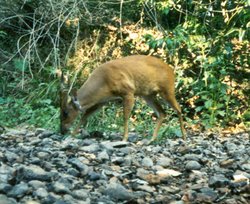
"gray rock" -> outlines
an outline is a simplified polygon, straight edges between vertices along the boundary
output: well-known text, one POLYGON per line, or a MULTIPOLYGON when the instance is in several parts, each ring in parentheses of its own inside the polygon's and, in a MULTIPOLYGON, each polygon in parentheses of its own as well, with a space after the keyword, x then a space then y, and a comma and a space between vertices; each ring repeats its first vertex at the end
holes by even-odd
POLYGON ((145 180, 145 179, 150 173, 150 172, 142 168, 138 168, 137 171, 136 176, 144 180, 145 180))
POLYGON ((34 189, 43 188, 45 188, 46 185, 45 182, 44 182, 37 180, 32 180, 28 182, 29 186, 30 186, 34 189))
POLYGON ((54 204, 59 201, 63 201, 61 200, 61 196, 56 194, 52 192, 49 192, 48 196, 45 198, 43 200, 44 203, 53 203, 54 204))
POLYGON ((7 133, 5 134, 8 136, 18 136, 18 137, 26 135, 28 131, 25 129, 18 129, 20 130, 14 129, 9 129, 7 133))
POLYGON ((0 166, 0 183, 8 183, 14 176, 15 169, 13 169, 13 168, 3 164, 3 165, 0 166))
POLYGON ((7 197, 6 195, 0 194, 0 203, 3 204, 17 204, 16 200, 12 198, 7 197))
POLYGON ((78 158, 70 158, 72 159, 68 159, 67 162, 73 166, 71 167, 73 167, 80 171, 83 175, 87 175, 89 171, 89 167, 85 164, 81 162, 78 158))
POLYGON ((0 183, 0 193, 5 193, 5 194, 9 192, 12 188, 13 187, 9 184, 5 183, 0 183))
POLYGON ((220 175, 215 175, 210 178, 209 181, 209 186, 211 187, 218 188, 227 186, 229 184, 230 180, 228 179, 223 175, 219 174, 220 175))
POLYGON ((196 201, 209 203, 213 203, 218 197, 218 195, 215 191, 210 188, 207 187, 205 188, 200 189, 200 193, 197 194, 197 198, 196 201))
POLYGON ((169 158, 165 157, 162 157, 157 160, 157 165, 159 165, 163 167, 169 167, 173 164, 173 160, 169 158))
POLYGON ((203 157, 201 155, 195 154, 185 154, 184 157, 185 160, 190 160, 197 161, 201 161, 199 160, 203 157))
POLYGON ((7 195, 11 197, 18 198, 22 198, 29 190, 29 188, 27 184, 25 183, 21 183, 16 185, 10 190, 12 191, 9 191, 7 195))
POLYGON ((130 142, 134 142, 133 143, 137 141, 139 138, 138 134, 134 133, 129 133, 128 141, 130 142))
POLYGON ((124 187, 120 184, 116 183, 110 183, 107 187, 105 191, 104 189, 104 194, 108 196, 114 201, 126 201, 131 200, 135 198, 135 195, 131 192, 130 192, 124 187))
POLYGON ((81 129, 80 131, 80 135, 77 137, 80 139, 84 139, 90 137, 90 133, 86 130, 85 129, 81 129))
POLYGON ((20 156, 13 152, 7 151, 5 153, 5 157, 8 162, 13 162, 17 160, 18 160, 18 159, 20 156))
POLYGON ((44 138, 49 137, 55 133, 49 130, 43 130, 45 131, 40 131, 40 134, 39 132, 38 134, 39 130, 38 132, 37 130, 37 134, 39 138, 44 138))
POLYGON ((53 186, 53 192, 60 194, 61 193, 70 193, 70 190, 66 183, 59 181, 55 181, 57 182, 54 182, 52 186, 53 186))
POLYGON ((80 173, 77 169, 73 168, 68 168, 66 173, 75 177, 81 176, 80 175, 80 173))
POLYGON ((124 158, 124 160, 123 165, 126 166, 131 166, 131 165, 134 160, 134 158, 132 156, 128 155, 124 158))
POLYGON ((141 163, 143 167, 151 167, 155 164, 153 164, 153 160, 151 158, 147 157, 143 158, 141 163))
POLYGON ((35 146, 40 144, 42 140, 38 138, 33 139, 30 143, 30 145, 35 146))
POLYGON ((76 189, 78 190, 74 190, 71 194, 74 198, 82 200, 87 200, 87 199, 89 196, 89 192, 87 190, 83 189, 76 189))
POLYGON ((195 161, 188 161, 186 164, 185 168, 187 169, 185 170, 197 170, 201 169, 201 164, 200 166, 199 162, 195 161))
POLYGON ((131 154, 136 152, 138 151, 134 148, 132 147, 122 147, 124 148, 120 148, 119 151, 126 155, 131 154))
POLYGON ((92 144, 88 146, 80 147, 79 150, 90 153, 94 153, 98 151, 99 151, 100 147, 99 144, 93 143, 95 144, 92 144))
POLYGON ((248 172, 250 172, 250 163, 246 163, 242 165, 242 169, 248 172))
POLYGON ((21 180, 23 179, 29 181, 34 180, 47 181, 51 181, 55 176, 56 178, 56 173, 54 172, 48 172, 44 171, 41 167, 34 165, 31 165, 27 166, 22 166, 22 167, 18 169, 17 173, 17 177, 21 180))
POLYGON ((50 155, 48 152, 38 152, 37 155, 38 158, 41 159, 48 159, 50 155))
POLYGON ((116 142, 104 141, 106 142, 102 142, 101 145, 103 145, 105 148, 110 149, 110 147, 114 148, 118 148, 125 147, 129 144, 129 142, 123 141, 114 141, 116 142))
POLYGON ((88 176, 89 180, 91 181, 95 181, 100 179, 101 177, 102 176, 98 173, 93 171, 89 173, 88 176))
POLYGON ((231 142, 226 142, 225 145, 228 152, 233 152, 237 150, 238 149, 237 145, 231 142))
POLYGON ((97 159, 101 161, 105 161, 110 159, 109 156, 109 155, 106 150, 101 151, 103 152, 98 153, 97 159))
POLYGON ((124 158, 122 157, 116 156, 112 158, 111 161, 111 162, 115 164, 120 165, 124 162, 124 158))
POLYGON ((139 190, 144 191, 149 193, 153 193, 157 190, 155 188, 146 184, 142 185, 140 185, 136 187, 136 190, 139 190))
POLYGON ((43 199, 47 197, 48 195, 48 193, 46 189, 44 188, 38 188, 37 190, 33 192, 33 196, 39 198, 39 199, 43 199))

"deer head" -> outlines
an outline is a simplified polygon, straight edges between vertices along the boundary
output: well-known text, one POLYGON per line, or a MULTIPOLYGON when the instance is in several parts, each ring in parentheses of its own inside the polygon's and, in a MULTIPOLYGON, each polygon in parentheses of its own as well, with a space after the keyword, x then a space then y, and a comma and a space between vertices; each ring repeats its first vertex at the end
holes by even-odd
POLYGON ((77 99, 77 91, 76 89, 72 89, 72 91, 69 91, 68 87, 70 85, 65 83, 65 78, 63 74, 63 72, 61 76, 60 93, 60 130, 62 134, 66 134, 68 131, 70 126, 77 116, 78 112, 81 111, 81 107, 80 104, 77 99))

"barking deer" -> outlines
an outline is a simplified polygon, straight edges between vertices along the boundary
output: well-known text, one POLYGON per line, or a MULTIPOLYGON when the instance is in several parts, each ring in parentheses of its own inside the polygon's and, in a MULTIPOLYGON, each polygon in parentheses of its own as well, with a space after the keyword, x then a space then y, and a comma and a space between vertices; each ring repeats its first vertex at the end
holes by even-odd
POLYGON ((124 131, 123 140, 127 142, 129 130, 129 119, 135 100, 135 96, 139 96, 143 98, 151 108, 155 111, 157 118, 155 129, 151 140, 154 141, 157 137, 158 132, 165 117, 165 112, 156 96, 158 95, 176 111, 178 115, 182 137, 185 141, 186 138, 181 109, 175 97, 175 78, 174 71, 165 63, 160 59, 150 56, 137 55, 133 56, 130 56, 115 60, 110 61, 101 65, 95 69, 85 83, 80 88, 80 89, 69 94, 65 89, 61 90, 61 133, 65 134, 80 111, 82 114, 82 123, 86 123, 87 118, 107 102, 112 100, 119 99, 123 99, 124 127, 124 131))

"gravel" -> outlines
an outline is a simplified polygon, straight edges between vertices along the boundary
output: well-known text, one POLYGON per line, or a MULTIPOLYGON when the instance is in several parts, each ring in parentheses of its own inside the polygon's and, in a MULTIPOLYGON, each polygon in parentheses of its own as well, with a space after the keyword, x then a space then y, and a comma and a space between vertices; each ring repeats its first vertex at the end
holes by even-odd
POLYGON ((148 203, 168 203, 173 204, 196 203, 237 203, 246 204, 250 203, 250 150, 249 133, 244 133, 224 136, 214 134, 213 137, 204 133, 197 135, 191 133, 186 142, 181 139, 167 139, 157 144, 149 144, 138 135, 134 133, 130 134, 128 142, 118 141, 119 134, 112 133, 113 139, 109 139, 95 137, 91 139, 91 134, 85 134, 81 138, 69 137, 65 138, 58 134, 51 131, 39 128, 33 131, 27 129, 15 130, 7 130, 0 134, 0 204, 33 203, 51 204, 49 203, 85 204, 148 203))

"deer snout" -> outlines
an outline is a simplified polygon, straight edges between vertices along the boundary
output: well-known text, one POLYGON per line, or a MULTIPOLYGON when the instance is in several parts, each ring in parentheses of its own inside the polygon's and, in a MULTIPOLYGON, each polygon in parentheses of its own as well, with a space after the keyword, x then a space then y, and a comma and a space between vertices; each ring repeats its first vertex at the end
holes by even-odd
POLYGON ((60 130, 61 134, 63 135, 68 133, 69 131, 69 127, 65 125, 61 125, 60 130))

